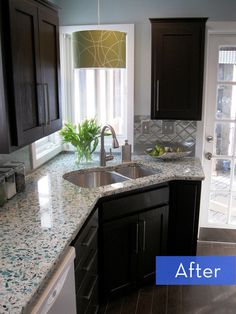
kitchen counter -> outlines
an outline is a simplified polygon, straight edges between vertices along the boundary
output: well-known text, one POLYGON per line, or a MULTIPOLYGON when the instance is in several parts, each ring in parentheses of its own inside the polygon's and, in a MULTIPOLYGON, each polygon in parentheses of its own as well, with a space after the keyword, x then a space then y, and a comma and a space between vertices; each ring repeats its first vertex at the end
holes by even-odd
MULTIPOLYGON (((1 245, 0 262, 0 313, 27 313, 31 305, 40 293, 49 278, 55 270, 58 262, 62 257, 66 248, 72 241, 101 197, 148 186, 172 180, 203 180, 204 176, 201 165, 199 160, 194 158, 186 158, 179 161, 166 162, 154 161, 147 156, 138 156, 134 159, 149 167, 159 169, 160 173, 147 177, 127 181, 97 188, 89 189, 80 188, 62 178, 63 174, 78 169, 78 166, 74 162, 74 154, 63 153, 26 177, 26 191, 17 195, 0 209, 0 241, 1 245)), ((83 165, 79 168, 96 167, 99 161, 83 165)), ((117 160, 107 163, 109 168, 121 161, 117 160)))

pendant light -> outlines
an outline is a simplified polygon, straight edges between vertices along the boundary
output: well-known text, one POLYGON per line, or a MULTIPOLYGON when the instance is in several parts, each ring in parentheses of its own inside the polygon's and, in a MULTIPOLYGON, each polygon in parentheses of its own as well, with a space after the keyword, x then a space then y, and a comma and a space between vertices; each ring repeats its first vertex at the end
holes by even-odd
POLYGON ((77 31, 72 34, 73 50, 74 68, 126 68, 126 33, 118 31, 104 30, 99 30, 100 22, 100 4, 98 0, 98 29, 96 30, 77 31))

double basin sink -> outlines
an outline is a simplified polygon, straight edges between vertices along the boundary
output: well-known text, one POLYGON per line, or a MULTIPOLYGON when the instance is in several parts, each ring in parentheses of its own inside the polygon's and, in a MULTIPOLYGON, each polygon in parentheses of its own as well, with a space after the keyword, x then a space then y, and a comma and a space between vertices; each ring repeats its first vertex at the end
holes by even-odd
POLYGON ((62 177, 72 183, 80 187, 87 188, 94 188, 121 182, 132 179, 135 179, 152 175, 156 174, 160 172, 159 170, 154 170, 139 164, 124 164, 119 166, 113 167, 115 168, 111 170, 101 169, 94 169, 80 170, 67 173, 62 177))

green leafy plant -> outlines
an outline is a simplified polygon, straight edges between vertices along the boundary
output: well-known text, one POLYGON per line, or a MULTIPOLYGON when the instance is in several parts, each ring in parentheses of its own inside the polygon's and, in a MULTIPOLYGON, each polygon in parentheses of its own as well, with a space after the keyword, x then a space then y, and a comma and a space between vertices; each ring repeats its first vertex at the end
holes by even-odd
POLYGON ((101 133, 101 127, 97 123, 96 119, 87 119, 80 123, 76 126, 69 122, 65 123, 64 127, 61 129, 60 134, 62 137, 64 143, 71 143, 75 147, 77 155, 77 162, 79 163, 83 160, 87 161, 91 160, 91 155, 96 149, 99 142, 99 138, 101 133))

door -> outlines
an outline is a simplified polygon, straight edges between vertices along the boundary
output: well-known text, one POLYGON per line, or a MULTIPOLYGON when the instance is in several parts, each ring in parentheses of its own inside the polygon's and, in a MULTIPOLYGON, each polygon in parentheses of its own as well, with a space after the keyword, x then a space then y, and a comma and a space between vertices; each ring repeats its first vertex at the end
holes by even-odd
POLYGON ((211 34, 209 38, 208 59, 207 72, 205 134, 204 143, 204 169, 206 177, 203 187, 202 218, 201 226, 209 227, 228 228, 236 228, 236 172, 235 174, 236 164, 236 35, 221 35, 211 34))
POLYGON ((168 221, 168 213, 169 209, 167 205, 163 207, 157 208, 147 211, 139 215, 139 248, 138 267, 137 271, 138 277, 138 281, 142 283, 155 283, 155 257, 159 255, 166 255, 167 249, 167 243, 168 221))
POLYGON ((129 290, 135 284, 136 264, 138 249, 138 234, 139 230, 138 219, 138 215, 131 216, 103 224, 102 229, 102 233, 100 241, 102 247, 99 251, 100 257, 100 265, 102 270, 101 275, 101 284, 100 291, 102 291, 103 295, 102 299, 105 301, 108 297, 117 295, 129 290))
MULTIPOLYGON (((31 143, 43 136, 43 125, 44 119, 43 106, 43 90, 41 84, 41 76, 39 60, 39 48, 37 7, 26 1, 9 0, 10 20, 10 34, 12 57, 13 85, 13 93, 8 93, 12 104, 16 103, 14 108, 15 112, 17 131, 12 133, 17 133, 16 146, 22 146, 31 143)), ((12 111, 13 106, 9 106, 12 111)))
POLYGON ((48 135, 60 129, 62 125, 60 99, 60 91, 59 87, 60 85, 59 78, 60 80, 59 65, 59 23, 57 14, 52 11, 43 9, 39 9, 38 13, 39 21, 39 29, 40 51, 40 57, 42 76, 42 81, 44 93, 45 103, 44 114, 45 112, 45 117, 44 136, 48 135))

